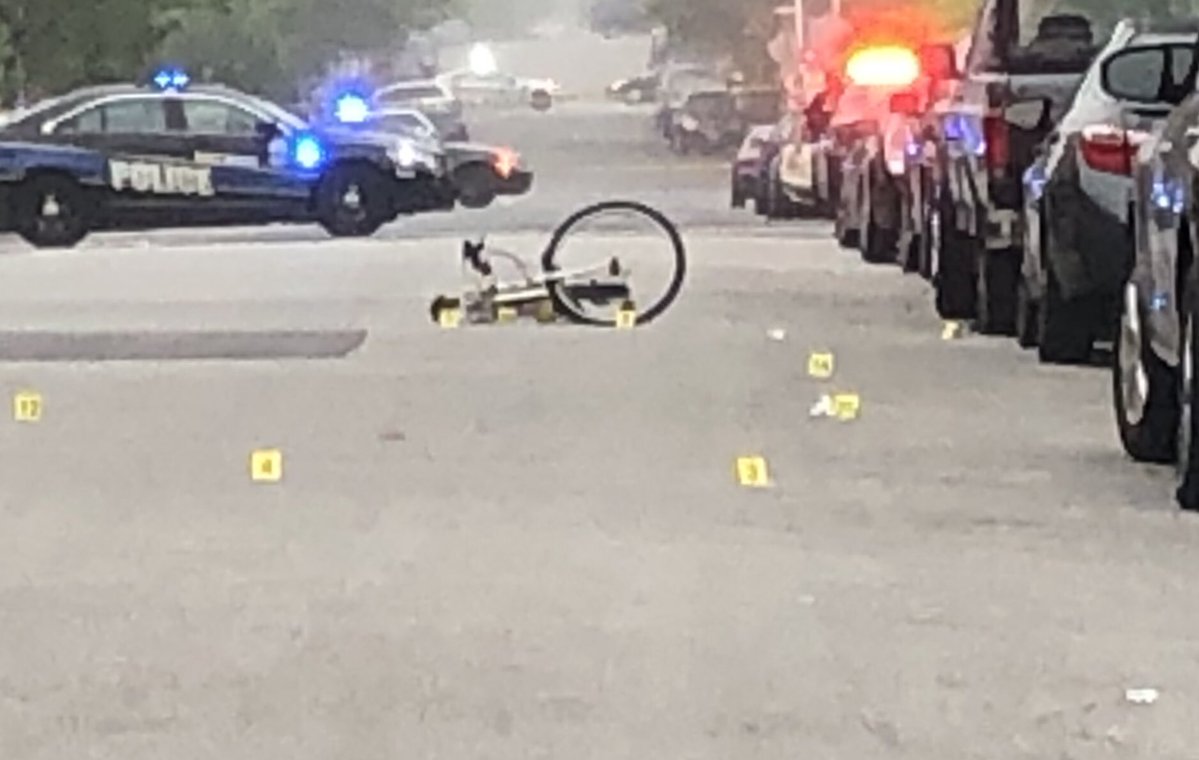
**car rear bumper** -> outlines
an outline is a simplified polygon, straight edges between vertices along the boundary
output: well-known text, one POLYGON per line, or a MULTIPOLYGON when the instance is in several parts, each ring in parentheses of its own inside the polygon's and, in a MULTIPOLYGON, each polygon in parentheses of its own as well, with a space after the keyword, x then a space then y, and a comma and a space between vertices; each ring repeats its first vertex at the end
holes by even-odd
POLYGON ((534 176, 533 172, 524 170, 516 170, 506 178, 496 177, 496 191, 498 195, 520 195, 527 194, 531 190, 534 180, 534 176))

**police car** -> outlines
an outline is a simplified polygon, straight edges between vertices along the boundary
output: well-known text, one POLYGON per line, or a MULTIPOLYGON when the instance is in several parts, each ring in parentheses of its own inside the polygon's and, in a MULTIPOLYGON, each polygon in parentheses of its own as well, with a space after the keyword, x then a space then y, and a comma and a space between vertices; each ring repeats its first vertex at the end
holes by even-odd
POLYGON ((444 156, 408 138, 355 130, 316 128, 271 102, 223 86, 190 86, 186 74, 166 71, 156 76, 153 86, 119 85, 82 89, 38 105, 0 129, 0 229, 12 230, 37 247, 72 247, 93 230, 284 222, 319 223, 334 236, 366 236, 403 214, 454 207, 454 189, 445 174, 444 156))

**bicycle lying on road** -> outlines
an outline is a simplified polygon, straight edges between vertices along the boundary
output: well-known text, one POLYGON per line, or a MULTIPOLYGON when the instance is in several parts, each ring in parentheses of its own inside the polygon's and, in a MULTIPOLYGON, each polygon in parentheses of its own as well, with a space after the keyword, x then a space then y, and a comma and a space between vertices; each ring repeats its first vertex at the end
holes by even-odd
POLYGON ((518 255, 488 246, 485 240, 463 242, 462 253, 464 269, 473 280, 461 297, 439 295, 430 308, 433 321, 445 325, 462 320, 475 324, 490 324, 529 315, 545 323, 561 318, 575 324, 606 327, 645 325, 663 314, 679 297, 686 271, 686 251, 678 228, 659 211, 639 202, 608 201, 586 207, 570 216, 556 229, 541 256, 541 272, 534 272, 518 255), (492 261, 503 260, 518 272, 519 279, 498 281, 492 261), (573 263, 577 255, 583 263, 573 263))

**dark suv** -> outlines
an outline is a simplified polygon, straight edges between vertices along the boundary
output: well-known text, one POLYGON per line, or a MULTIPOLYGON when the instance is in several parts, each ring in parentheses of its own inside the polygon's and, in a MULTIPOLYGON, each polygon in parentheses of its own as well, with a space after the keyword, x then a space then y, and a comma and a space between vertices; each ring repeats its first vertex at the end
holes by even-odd
POLYGON ((1033 162, 1037 146, 1053 131, 1092 62, 1124 17, 1165 20, 1197 13, 1199 0, 984 0, 972 33, 964 69, 954 78, 935 133, 936 169, 928 204, 937 310, 946 319, 975 319, 980 332, 1013 334, 1016 326, 1017 287, 1023 255, 1023 174, 1033 162))

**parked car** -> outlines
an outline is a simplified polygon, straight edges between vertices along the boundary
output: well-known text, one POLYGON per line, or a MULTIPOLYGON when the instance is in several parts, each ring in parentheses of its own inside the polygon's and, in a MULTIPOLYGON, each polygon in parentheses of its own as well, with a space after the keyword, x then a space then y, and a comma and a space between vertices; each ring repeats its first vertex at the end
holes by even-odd
MULTIPOLYGON (((1094 61, 1068 109, 1049 139, 1039 147, 1025 177, 1025 243, 1017 297, 1016 332, 1022 346, 1038 346, 1042 361, 1080 364, 1090 359, 1094 341, 1111 339, 1134 247, 1130 231, 1133 160, 1138 149, 1193 87, 1191 72, 1199 21, 1192 21, 1187 31, 1178 23, 1126 22, 1118 25, 1107 45, 1094 61)), ((1048 117, 1049 104, 1034 103, 1023 118, 1025 129, 1037 130, 1048 117)))
POLYGON ((441 75, 437 81, 462 102, 477 105, 508 106, 530 106, 536 110, 544 111, 552 107, 553 100, 561 93, 561 86, 552 79, 520 77, 500 72, 481 74, 468 70, 460 70, 441 75))
POLYGON ((734 95, 725 88, 699 90, 691 93, 674 113, 669 133, 670 146, 675 153, 686 154, 694 152, 709 154, 737 145, 744 133, 745 127, 737 111, 734 95))
POLYGON ((1068 9, 1092 6, 1039 0, 984 0, 974 28, 963 72, 955 74, 932 145, 936 156, 935 187, 926 202, 936 265, 934 280, 937 310, 946 319, 974 319, 980 332, 1014 334, 1017 311, 1017 289, 1023 256, 1023 175, 1033 161, 1035 148, 1054 129, 1099 51, 1123 15, 1172 16, 1181 9, 1129 0, 1114 0, 1082 13, 1068 9), (1035 124, 1027 119, 1027 108, 1043 107, 1045 118, 1035 124))
POLYGON ((635 77, 620 79, 609 85, 606 92, 609 99, 620 101, 631 105, 652 102, 657 96, 659 81, 659 74, 650 73, 635 77))
POLYGON ((420 111, 432 121, 440 135, 446 140, 469 141, 469 131, 464 120, 462 102, 442 83, 432 80, 413 80, 393 83, 377 90, 373 96, 374 107, 384 109, 397 109, 412 108, 420 111))
POLYGON ((514 196, 527 194, 531 190, 534 176, 519 154, 511 148, 442 139, 432 121, 423 113, 414 109, 377 109, 371 111, 355 123, 355 127, 375 132, 396 134, 413 140, 430 150, 445 154, 446 172, 454 188, 454 200, 464 208, 479 209, 489 207, 499 196, 514 196))
POLYGON ((1194 66, 1181 84, 1190 93, 1148 140, 1142 141, 1133 162, 1131 218, 1133 257, 1120 299, 1121 313, 1112 364, 1113 405, 1122 446, 1135 460, 1162 463, 1176 462, 1179 476, 1177 500, 1184 509, 1199 510, 1199 418, 1194 407, 1199 391, 1194 359, 1199 348, 1199 274, 1195 260, 1196 200, 1199 196, 1199 93, 1194 93, 1196 77, 1194 66))

